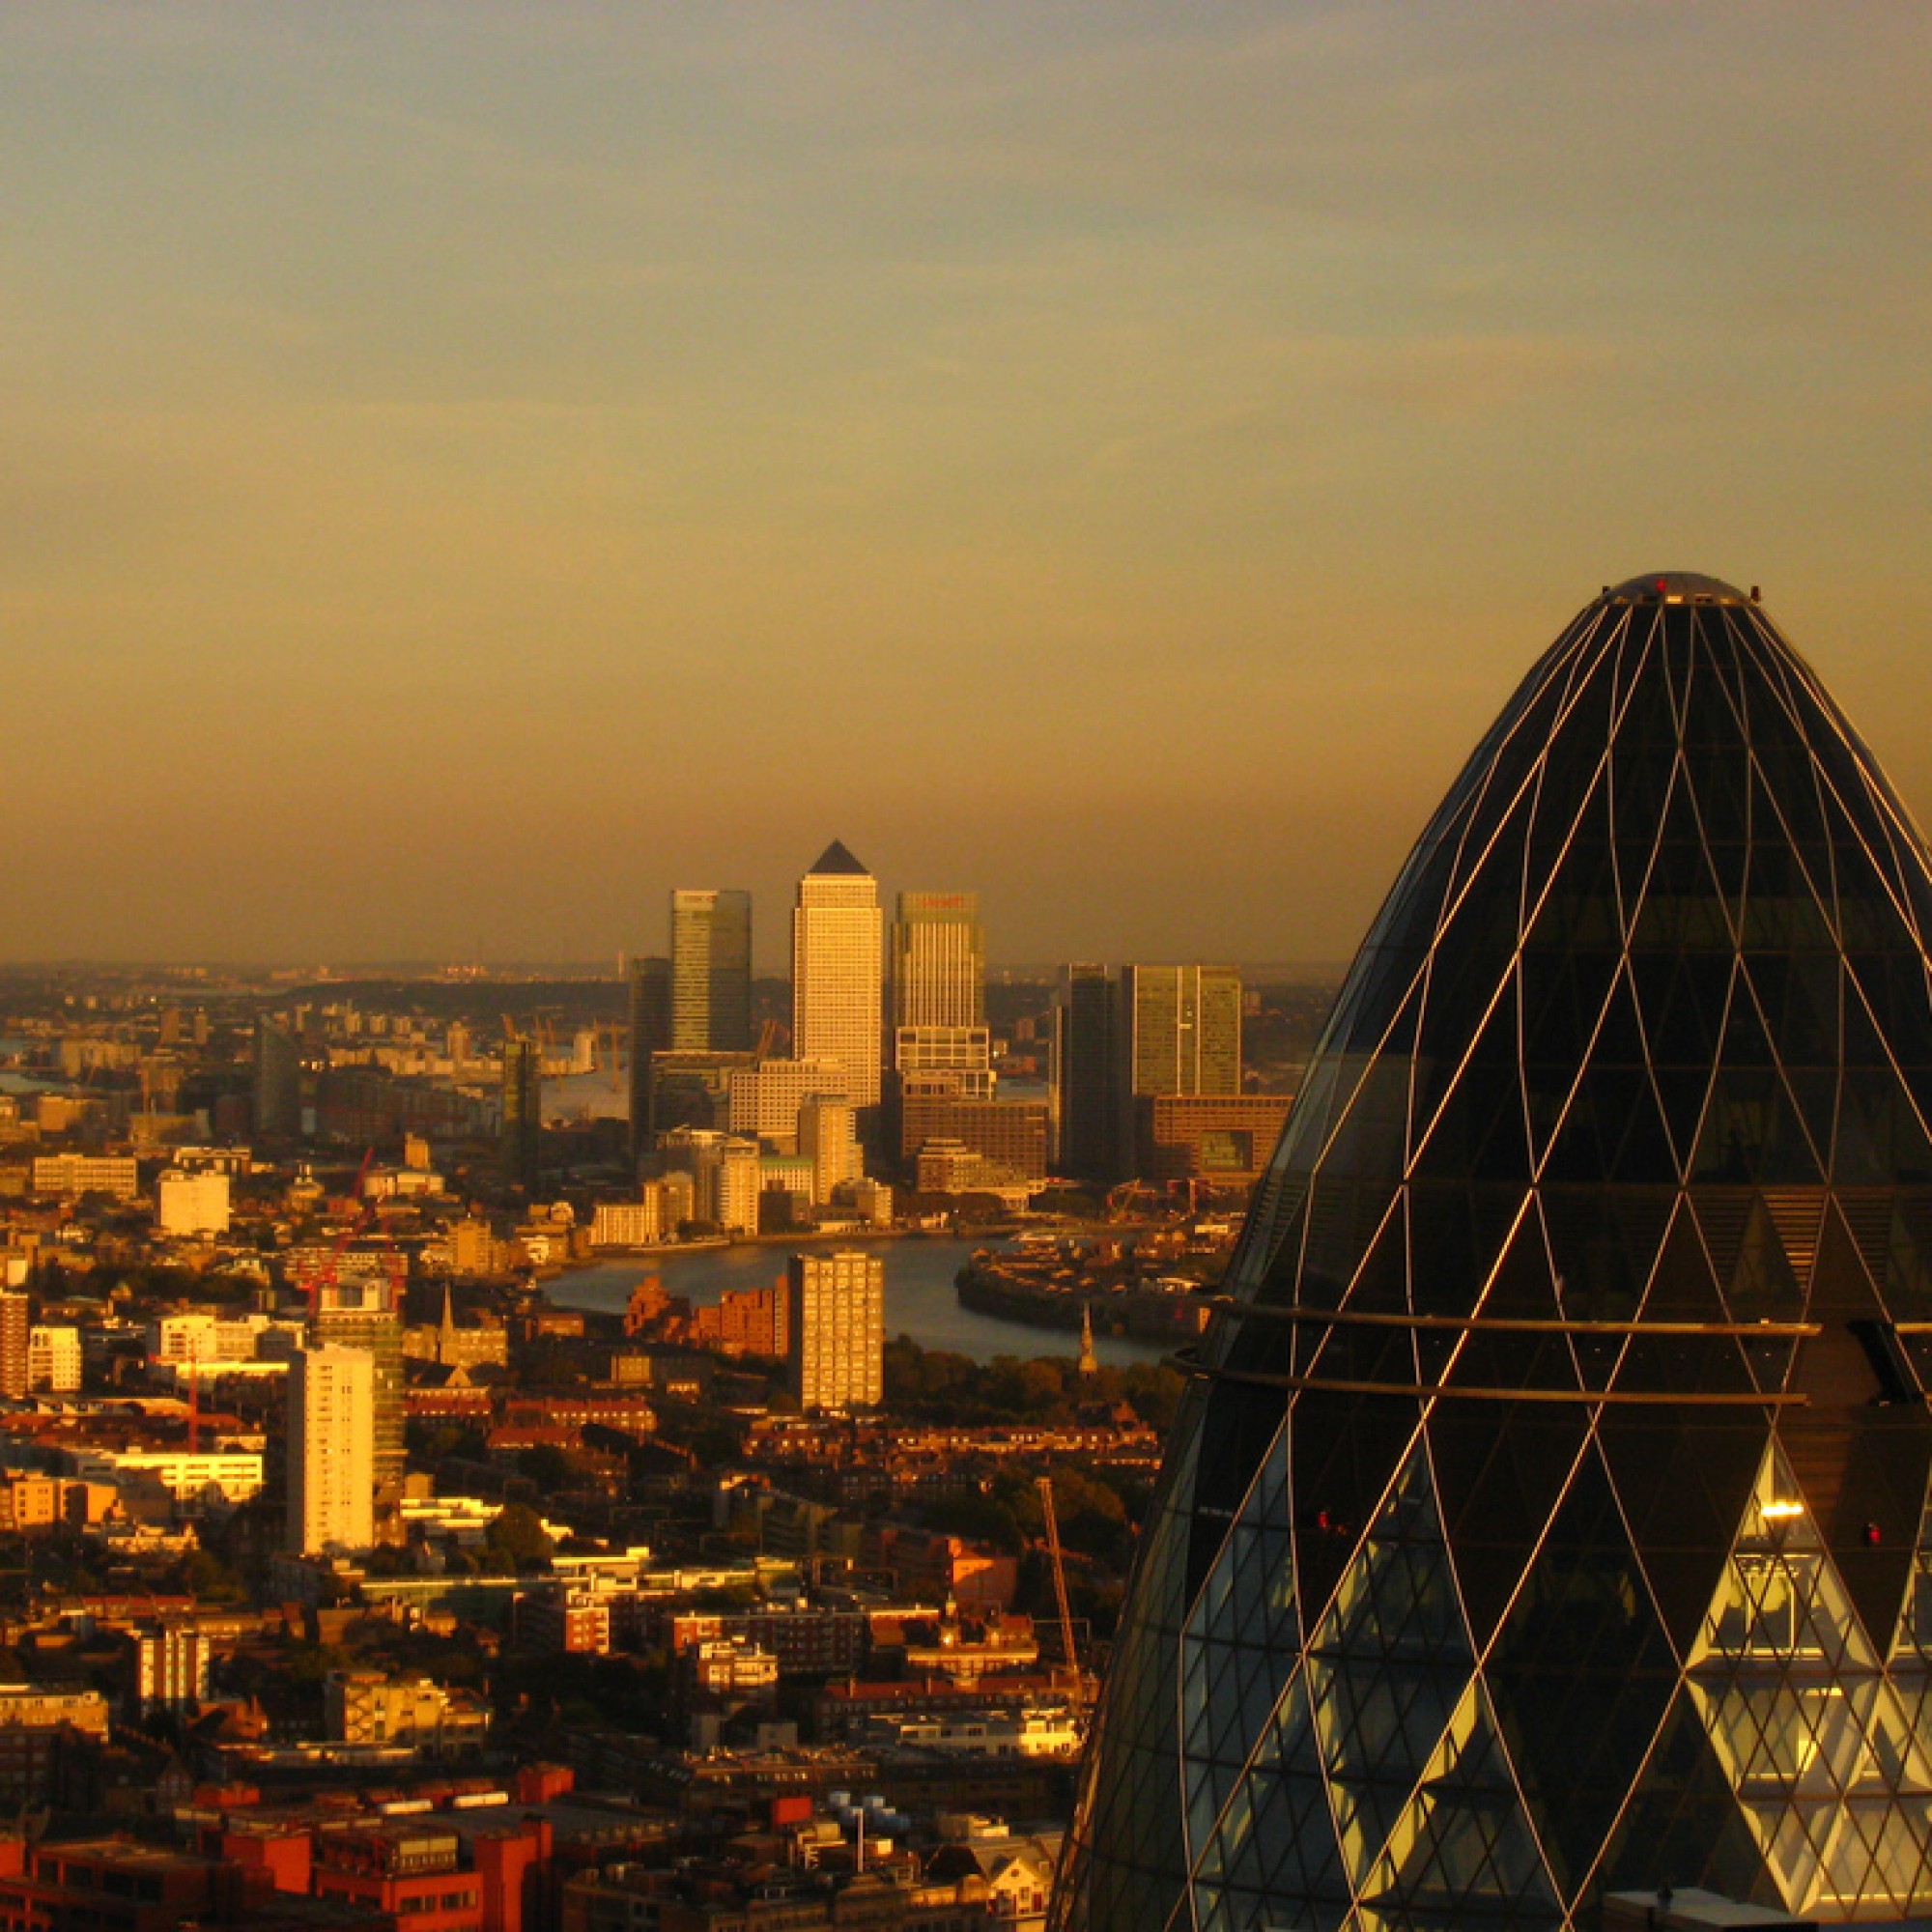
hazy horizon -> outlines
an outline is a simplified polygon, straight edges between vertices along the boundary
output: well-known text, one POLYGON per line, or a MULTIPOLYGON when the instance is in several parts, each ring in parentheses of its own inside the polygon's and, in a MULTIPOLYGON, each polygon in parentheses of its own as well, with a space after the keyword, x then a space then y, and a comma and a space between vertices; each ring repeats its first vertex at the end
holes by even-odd
POLYGON ((1449 781, 1535 658, 1604 582, 1667 568, 1753 582, 1917 810, 1932 814, 1928 136, 1932 15, 1769 4, 1325 8, 1260 0, 751 5, 633 11, 579 0, 87 7, 20 0, 0 12, 7 205, 0 216, 0 611, 12 668, 5 958, 595 958, 660 950, 673 885, 749 887, 761 970, 780 960, 795 879, 835 836, 895 889, 978 889, 994 958, 1348 958, 1449 781))

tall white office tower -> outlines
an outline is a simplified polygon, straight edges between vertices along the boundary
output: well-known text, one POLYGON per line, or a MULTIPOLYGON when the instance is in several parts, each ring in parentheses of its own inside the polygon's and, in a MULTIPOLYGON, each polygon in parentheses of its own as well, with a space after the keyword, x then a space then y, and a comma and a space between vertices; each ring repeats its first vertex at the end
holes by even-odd
POLYGON ((880 1256, 860 1249, 794 1255, 789 1262, 787 1306, 787 1362, 802 1407, 808 1411, 877 1406, 883 1398, 884 1263, 880 1256))
POLYGON ((290 1361, 287 1388, 288 1548, 295 1555, 366 1548, 374 1543, 375 1431, 375 1360, 367 1350, 324 1347, 296 1350, 290 1361))
POLYGON ((848 1097, 857 1108, 874 1108, 880 1100, 882 1062, 883 919, 874 879, 841 842, 834 841, 800 882, 793 919, 793 1053, 796 1058, 836 1060, 846 1069, 848 1097))

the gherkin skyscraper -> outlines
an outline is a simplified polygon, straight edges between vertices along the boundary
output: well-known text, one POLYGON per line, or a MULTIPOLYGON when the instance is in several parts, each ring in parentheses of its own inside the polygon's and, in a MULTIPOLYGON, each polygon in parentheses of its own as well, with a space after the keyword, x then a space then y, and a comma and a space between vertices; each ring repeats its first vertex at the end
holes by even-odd
POLYGON ((1056 1910, 1063 1928, 1481 1928, 1593 1924, 1605 1889, 1697 1886, 1829 1920, 1932 1915, 1932 1420, 1924 1388, 1932 1378, 1932 880, 1919 838, 1859 737, 1752 600, 1711 579, 1666 575, 1606 590, 1535 665, 1418 842, 1353 966, 1253 1209, 1171 1439, 1091 1749, 1056 1910))

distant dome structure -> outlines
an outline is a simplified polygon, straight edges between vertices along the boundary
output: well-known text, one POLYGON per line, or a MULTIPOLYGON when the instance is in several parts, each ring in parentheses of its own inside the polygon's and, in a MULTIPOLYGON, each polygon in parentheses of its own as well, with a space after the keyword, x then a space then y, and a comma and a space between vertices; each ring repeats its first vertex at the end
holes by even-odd
POLYGON ((1711 579, 1667 572, 1606 588, 1541 658, 1469 759, 1408 859, 1350 970, 1247 1221, 1169 1441, 1091 1745, 1054 1913, 1060 1928, 1548 1928, 1595 1924, 1606 1891, 1697 1887, 1825 1921, 1932 1916, 1932 879, 1921 840, 1867 749, 1750 594, 1711 579))

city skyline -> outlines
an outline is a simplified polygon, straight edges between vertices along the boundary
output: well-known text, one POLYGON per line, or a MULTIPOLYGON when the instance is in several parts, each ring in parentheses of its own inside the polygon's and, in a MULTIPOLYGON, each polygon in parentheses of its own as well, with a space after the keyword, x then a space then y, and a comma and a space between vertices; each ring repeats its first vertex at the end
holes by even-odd
POLYGON ((9 96, 0 605, 24 720, 9 739, 17 821, 6 958, 469 958, 589 960, 660 949, 645 916, 689 878, 742 884, 762 903, 765 961, 795 868, 828 831, 852 841, 888 883, 975 885, 1001 958, 1342 959, 1365 927, 1418 822, 1516 677, 1516 639, 1549 631, 1606 577, 1692 565, 1753 584, 1860 718, 1909 802, 1932 798, 1927 410, 1922 111, 1932 49, 1917 9, 1489 5, 1477 9, 828 7, 636 14, 582 5, 80 9, 23 0, 0 16, 9 96), (841 754, 806 763, 800 724, 838 704, 841 754))

